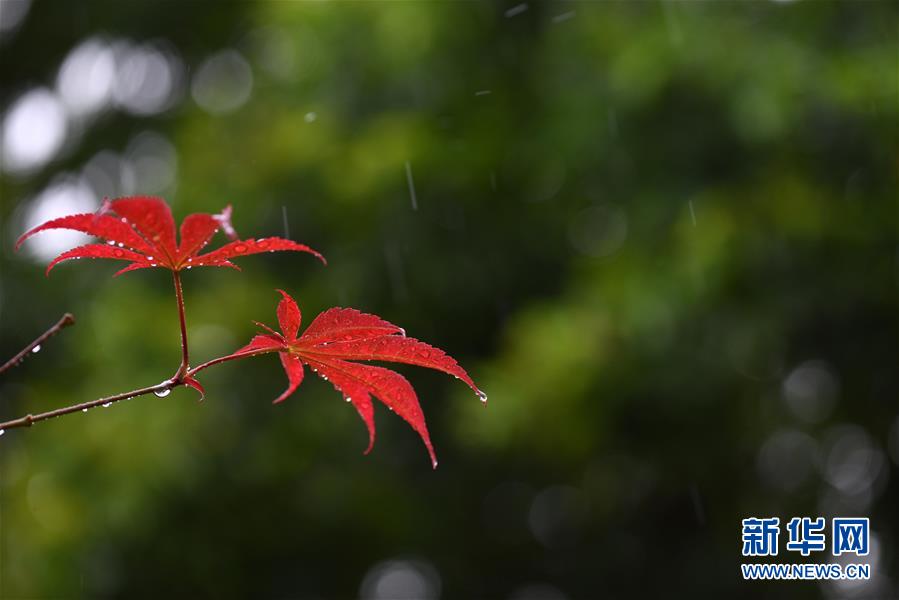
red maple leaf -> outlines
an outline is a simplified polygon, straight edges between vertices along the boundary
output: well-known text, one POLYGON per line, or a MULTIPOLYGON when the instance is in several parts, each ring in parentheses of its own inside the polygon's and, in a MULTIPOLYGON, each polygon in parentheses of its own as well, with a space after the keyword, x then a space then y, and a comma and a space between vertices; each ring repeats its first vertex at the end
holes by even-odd
POLYGON ((180 225, 180 241, 176 240, 175 223, 169 206, 163 199, 152 197, 130 197, 105 202, 97 213, 71 215, 51 220, 30 230, 21 236, 16 243, 16 250, 29 237, 39 232, 54 229, 68 229, 83 232, 106 240, 107 244, 88 244, 63 252, 48 265, 46 274, 61 261, 84 258, 105 258, 130 261, 129 265, 114 275, 138 269, 156 267, 179 271, 196 266, 209 266, 239 268, 228 259, 240 256, 265 252, 284 251, 309 252, 325 263, 324 258, 317 252, 305 245, 277 237, 239 240, 230 222, 231 208, 229 204, 219 215, 200 213, 188 215, 180 225), (228 244, 205 254, 198 254, 220 228, 233 240, 228 244))
POLYGON ((323 379, 330 382, 353 405, 368 428, 369 440, 366 454, 372 449, 375 439, 374 409, 371 400, 372 394, 410 424, 421 437, 436 469, 437 462, 423 413, 414 390, 408 381, 400 374, 386 368, 347 361, 356 360, 369 361, 374 360, 412 364, 443 371, 467 383, 484 402, 487 398, 458 363, 441 350, 416 339, 405 336, 404 330, 376 316, 348 308, 332 308, 317 316, 301 336, 297 337, 301 321, 301 312, 293 298, 284 291, 278 290, 283 296, 276 310, 281 333, 257 322, 267 333, 254 336, 250 343, 225 359, 277 351, 290 385, 273 403, 282 402, 297 389, 304 377, 303 364, 307 365, 323 379))

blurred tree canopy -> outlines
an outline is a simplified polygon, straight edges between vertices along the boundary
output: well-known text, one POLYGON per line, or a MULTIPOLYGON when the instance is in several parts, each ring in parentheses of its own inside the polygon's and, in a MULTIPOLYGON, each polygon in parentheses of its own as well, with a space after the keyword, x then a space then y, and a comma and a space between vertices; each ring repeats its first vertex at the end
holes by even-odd
POLYGON ((152 597, 371 598, 411 597, 545 599, 660 597, 896 597, 899 574, 899 371, 897 175, 899 80, 896 2, 404 2, 1 2, 0 7, 0 158, 0 349, 5 361, 68 310, 79 322, 0 380, 2 420, 155 383, 170 375, 179 360, 177 316, 167 277, 147 270, 112 279, 113 265, 81 261, 42 275, 48 252, 71 241, 48 232, 14 253, 13 240, 37 220, 96 208, 104 196, 156 193, 172 203, 177 217, 234 204, 234 225, 243 236, 288 235, 325 253, 327 269, 302 256, 263 255, 242 261, 243 273, 191 271, 184 280, 194 362, 231 352, 252 335, 251 319, 269 320, 281 286, 297 298, 307 321, 334 304, 377 313, 456 356, 490 397, 488 408, 448 377, 404 368, 419 394, 442 466, 434 473, 415 433, 387 410, 375 409, 380 439, 367 458, 364 426, 328 384, 310 378, 286 404, 268 405, 285 386, 279 364, 269 356, 205 372, 206 402, 183 389, 8 432, 0 441, 0 598, 152 597), (867 582, 761 584, 740 579, 740 519, 751 516, 871 516, 873 577, 867 582))

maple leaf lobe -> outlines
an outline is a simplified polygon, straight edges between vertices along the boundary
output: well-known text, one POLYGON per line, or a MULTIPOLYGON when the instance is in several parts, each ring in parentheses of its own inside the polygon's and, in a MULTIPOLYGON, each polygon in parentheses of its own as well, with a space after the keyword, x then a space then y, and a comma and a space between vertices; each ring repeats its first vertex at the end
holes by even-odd
POLYGON ((310 253, 326 264, 322 255, 306 245, 276 237, 242 240, 238 239, 231 223, 231 206, 227 206, 219 215, 196 213, 186 216, 180 227, 180 242, 178 242, 171 209, 163 199, 147 196, 137 196, 105 201, 97 213, 71 215, 50 220, 24 233, 15 244, 16 250, 29 238, 35 234, 53 229, 67 229, 81 232, 106 240, 109 250, 102 244, 91 244, 72 249, 57 256, 47 268, 47 273, 60 262, 83 258, 105 258, 129 261, 129 265, 117 272, 116 276, 133 270, 158 267, 178 271, 196 266, 226 267, 240 269, 229 260, 237 256, 279 251, 293 251, 310 253), (217 249, 205 254, 199 254, 220 228, 232 241, 217 249))
POLYGON ((289 386, 274 402, 280 403, 292 394, 303 380, 302 364, 307 365, 323 379, 331 383, 357 411, 369 431, 369 442, 365 455, 372 449, 375 439, 374 413, 371 397, 375 397, 406 421, 421 437, 436 469, 437 463, 424 415, 413 387, 402 375, 386 368, 352 361, 381 361, 406 363, 446 372, 463 381, 484 401, 486 396, 457 362, 440 349, 406 336, 403 329, 376 316, 345 308, 332 308, 318 315, 300 337, 296 337, 301 320, 299 307, 291 296, 282 290, 277 290, 281 295, 277 310, 280 333, 263 324, 259 323, 268 333, 255 336, 251 342, 230 356, 237 357, 248 356, 277 351, 288 378, 289 386))

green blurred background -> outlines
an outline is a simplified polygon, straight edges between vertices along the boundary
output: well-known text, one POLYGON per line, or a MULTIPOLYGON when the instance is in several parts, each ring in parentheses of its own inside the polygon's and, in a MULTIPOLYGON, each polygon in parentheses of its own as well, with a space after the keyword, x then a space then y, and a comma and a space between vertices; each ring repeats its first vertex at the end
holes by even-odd
POLYGON ((64 264, 45 279, 47 258, 82 241, 62 233, 43 233, 15 254, 12 242, 27 227, 57 215, 94 210, 103 196, 161 194, 177 216, 235 205, 234 224, 243 236, 286 235, 325 253, 327 269, 306 255, 264 255, 241 260, 244 271, 194 270, 184 280, 194 363, 232 351, 253 335, 252 319, 273 322, 277 286, 295 295, 307 319, 335 304, 379 314, 456 356, 491 398, 486 410, 466 387, 439 373, 400 367, 418 390, 441 464, 434 473, 412 428, 378 405, 378 443, 367 458, 365 427, 329 384, 310 377, 284 405, 269 403, 286 386, 279 362, 268 356, 206 371, 207 401, 184 389, 7 432, 0 442, 0 598, 482 598, 564 600, 583 598, 899 598, 899 351, 896 182, 899 96, 896 2, 482 2, 71 2, 0 0, 2 111, 0 353, 5 360, 69 310, 79 321, 0 381, 3 420, 160 382, 179 361, 177 316, 167 273, 147 269, 112 280, 116 265, 103 261, 64 264), (748 516, 871 516, 873 578, 867 582, 763 584, 741 581, 740 520, 748 516))

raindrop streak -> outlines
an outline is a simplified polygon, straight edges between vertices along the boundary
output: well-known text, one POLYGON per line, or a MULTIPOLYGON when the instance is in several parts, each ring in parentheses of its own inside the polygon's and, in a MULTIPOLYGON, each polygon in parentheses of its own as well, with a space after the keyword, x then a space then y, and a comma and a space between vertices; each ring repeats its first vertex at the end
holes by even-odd
POLYGON ((504 13, 505 18, 511 18, 528 10, 528 3, 522 3, 508 9, 504 13))
POLYGON ((41 345, 38 344, 33 348, 31 352, 33 353, 37 353, 40 352, 41 348, 41 345))
POLYGON ((493 92, 490 90, 481 90, 476 92, 475 91, 475 96, 482 96, 489 95, 493 92))
POLYGON ((406 281, 402 260, 399 250, 394 245, 389 245, 384 248, 385 259, 387 263, 389 280, 390 286, 395 298, 398 302, 405 303, 408 299, 408 287, 406 281))
POLYGON ((285 238, 290 239, 287 214, 287 210, 286 205, 282 205, 282 217, 284 229, 285 238))
POLYGON ((695 228, 696 224, 696 218, 692 200, 689 200, 688 203, 689 208, 692 222, 692 224, 695 228))
POLYGON ((417 199, 415 190, 414 183, 410 162, 406 160, 405 167, 407 182, 409 189, 411 200, 412 209, 418 211, 417 199))
POLYGON ((706 523, 705 512, 699 490, 698 486, 695 483, 690 486, 690 494, 697 520, 701 526, 706 523))
POLYGON ((169 388, 165 388, 163 389, 154 391, 154 395, 161 398, 167 396, 171 393, 171 389, 169 388))
POLYGON ((672 45, 678 46, 681 45, 683 38, 679 20, 672 3, 664 1, 661 1, 662 7, 669 39, 672 45))
POLYGON ((610 137, 614 138, 618 137, 618 126, 617 113, 614 108, 607 108, 607 119, 608 129, 610 137))
POLYGON ((576 13, 572 10, 558 15, 552 18, 553 23, 561 23, 570 19, 574 17, 576 13))

